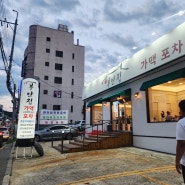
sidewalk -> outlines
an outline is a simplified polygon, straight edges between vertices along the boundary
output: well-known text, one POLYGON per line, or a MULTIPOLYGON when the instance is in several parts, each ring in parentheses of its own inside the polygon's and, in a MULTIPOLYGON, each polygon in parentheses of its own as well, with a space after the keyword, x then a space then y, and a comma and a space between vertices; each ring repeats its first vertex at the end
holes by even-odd
MULTIPOLYGON (((175 169, 174 162, 175 156, 173 155, 159 153, 132 147, 128 147, 115 149, 103 150, 90 151, 67 154, 62 154, 51 147, 51 142, 41 142, 40 144, 43 146, 45 154, 43 157, 39 157, 39 156, 34 149, 32 158, 26 158, 15 159, 15 150, 13 150, 14 155, 13 156, 12 176, 10 178, 10 185, 33 185, 37 184, 48 185, 65 185, 76 184, 81 185, 85 184, 96 185, 103 185, 107 184, 114 185, 134 185, 138 184, 147 185, 181 185, 183 181, 181 175, 178 174, 175 169)), ((20 148, 19 153, 21 154, 23 148, 20 148)), ((53 143, 57 146, 57 141, 53 143)), ((29 149, 25 150, 29 152, 29 149)))
POLYGON ((12 145, 11 150, 9 157, 9 158, 6 168, 5 175, 3 179, 2 185, 8 185, 10 181, 10 177, 12 173, 13 158, 15 157, 13 156, 14 150, 14 143, 10 144, 12 145))

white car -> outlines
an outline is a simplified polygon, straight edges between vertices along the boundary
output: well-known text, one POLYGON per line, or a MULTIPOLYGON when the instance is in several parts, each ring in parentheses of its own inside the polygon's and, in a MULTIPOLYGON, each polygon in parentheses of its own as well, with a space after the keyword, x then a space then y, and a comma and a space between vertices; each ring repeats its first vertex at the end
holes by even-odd
POLYGON ((85 129, 86 125, 86 124, 85 120, 78 120, 80 121, 75 121, 75 123, 69 123, 70 126, 74 128, 76 128, 80 131, 83 131, 85 129))
POLYGON ((10 136, 9 129, 8 127, 0 127, 0 132, 4 133, 3 134, 3 139, 7 139, 5 140, 9 139, 10 136))

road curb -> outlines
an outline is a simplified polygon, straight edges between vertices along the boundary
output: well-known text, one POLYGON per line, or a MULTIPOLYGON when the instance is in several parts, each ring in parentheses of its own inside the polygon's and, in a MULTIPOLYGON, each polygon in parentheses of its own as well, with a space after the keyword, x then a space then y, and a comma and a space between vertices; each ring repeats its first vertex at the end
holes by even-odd
POLYGON ((2 185, 9 185, 10 183, 10 178, 12 174, 12 167, 13 163, 14 149, 15 143, 16 142, 12 143, 12 147, 11 151, 7 165, 7 166, 4 178, 3 177, 2 185))

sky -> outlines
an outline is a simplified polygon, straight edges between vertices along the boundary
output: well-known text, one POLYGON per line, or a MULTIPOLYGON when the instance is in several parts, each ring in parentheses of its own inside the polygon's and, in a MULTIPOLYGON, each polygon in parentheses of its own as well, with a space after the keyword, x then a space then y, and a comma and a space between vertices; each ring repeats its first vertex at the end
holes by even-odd
MULTIPOLYGON (((0 0, 0 20, 7 20, 10 24, 3 23, 0 27, 1 36, 3 41, 3 46, 8 63, 11 50, 14 26, 15 21, 17 14, 14 10, 18 11, 18 23, 16 32, 12 68, 11 72, 13 83, 15 83, 18 89, 21 79, 21 67, 24 56, 24 51, 28 44, 29 28, 30 25, 39 25, 57 29, 59 24, 67 25, 69 32, 74 31, 74 44, 76 44, 79 38, 79 44, 85 47, 85 70, 84 79, 86 84, 92 81, 123 61, 128 58, 141 49, 147 46, 160 37, 170 32, 185 21, 185 1, 173 0, 51 0, 18 0, 0 0)), ((6 74, 4 70, 4 63, 0 54, 0 104, 4 106, 4 110, 12 111, 11 96, 6 87, 6 74)))

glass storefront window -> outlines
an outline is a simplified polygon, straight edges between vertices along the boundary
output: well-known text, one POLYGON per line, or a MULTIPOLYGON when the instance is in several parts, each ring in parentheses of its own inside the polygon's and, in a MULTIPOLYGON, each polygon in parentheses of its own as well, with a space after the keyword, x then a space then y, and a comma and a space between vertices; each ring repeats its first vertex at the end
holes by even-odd
POLYGON ((97 104, 93 106, 92 107, 92 122, 93 124, 98 123, 102 120, 102 104, 98 103, 100 104, 97 104))
POLYGON ((151 123, 166 122, 174 122, 178 121, 179 117, 179 112, 178 103, 183 99, 185 99, 185 79, 183 78, 178 78, 180 79, 175 80, 148 88, 148 109, 149 107, 148 116, 149 120, 147 121, 151 123))

